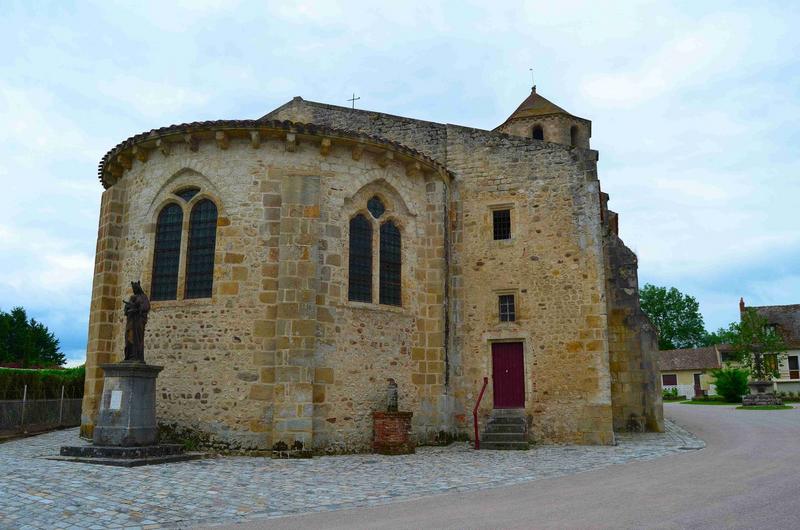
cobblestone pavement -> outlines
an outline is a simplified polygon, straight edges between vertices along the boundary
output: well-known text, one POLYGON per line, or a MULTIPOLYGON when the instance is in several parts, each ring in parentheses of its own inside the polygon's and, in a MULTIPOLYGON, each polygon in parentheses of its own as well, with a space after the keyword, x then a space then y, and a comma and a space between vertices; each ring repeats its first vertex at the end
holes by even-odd
POLYGON ((77 428, 0 444, 0 528, 28 529, 185 528, 201 524, 229 523, 248 519, 373 505, 449 492, 475 490, 576 473, 636 460, 649 460, 687 449, 701 449, 704 443, 670 421, 665 434, 620 434, 618 446, 539 446, 529 451, 474 451, 464 442, 445 447, 420 447, 415 455, 397 456, 359 455, 320 457, 309 460, 273 460, 265 458, 228 457, 137 468, 123 468, 53 461, 42 457, 56 455, 60 446, 77 443, 77 428))

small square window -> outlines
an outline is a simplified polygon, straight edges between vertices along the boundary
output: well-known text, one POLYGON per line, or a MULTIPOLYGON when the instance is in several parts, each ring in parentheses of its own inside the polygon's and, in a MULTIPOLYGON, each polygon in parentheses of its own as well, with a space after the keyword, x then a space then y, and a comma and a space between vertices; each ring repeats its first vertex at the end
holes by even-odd
POLYGON ((675 374, 662 374, 662 382, 663 386, 673 386, 677 385, 677 375, 675 374))
POLYGON ((507 240, 511 238, 511 227, 510 210, 506 209, 501 210, 493 210, 493 240, 507 240))
POLYGON ((499 316, 501 322, 515 322, 515 302, 514 295, 499 295, 499 316))

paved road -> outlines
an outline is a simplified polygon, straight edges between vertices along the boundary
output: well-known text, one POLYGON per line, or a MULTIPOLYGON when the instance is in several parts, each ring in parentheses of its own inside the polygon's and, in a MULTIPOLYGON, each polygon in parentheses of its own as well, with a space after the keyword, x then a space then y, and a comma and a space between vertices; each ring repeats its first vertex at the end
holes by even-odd
POLYGON ((744 411, 722 406, 695 406, 671 404, 665 406, 666 414, 707 442, 707 448, 648 461, 635 462, 564 477, 540 480, 520 485, 466 493, 446 494, 370 508, 347 510, 250 522, 236 526, 236 530, 267 528, 551 528, 747 528, 800 529, 800 409, 780 411, 744 411))

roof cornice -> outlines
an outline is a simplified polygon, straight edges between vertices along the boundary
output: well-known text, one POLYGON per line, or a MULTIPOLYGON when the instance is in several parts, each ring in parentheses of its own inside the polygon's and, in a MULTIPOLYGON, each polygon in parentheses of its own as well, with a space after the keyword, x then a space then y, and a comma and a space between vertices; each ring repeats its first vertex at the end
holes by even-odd
POLYGON ((173 145, 180 144, 188 145, 191 151, 197 151, 202 141, 214 140, 219 149, 227 149, 231 139, 246 139, 253 148, 258 148, 262 140, 273 139, 287 141, 287 151, 293 151, 300 140, 319 142, 321 155, 326 156, 334 143, 353 145, 353 159, 359 159, 364 151, 373 151, 381 154, 392 152, 394 159, 405 162, 409 173, 424 170, 434 172, 449 180, 452 176, 446 167, 416 150, 399 143, 374 135, 323 126, 285 121, 259 119, 255 120, 217 120, 178 124, 151 130, 128 138, 107 152, 99 163, 98 176, 104 188, 108 188, 118 181, 126 170, 131 169, 134 158, 143 163, 147 161, 151 152, 159 151, 165 156, 170 155, 173 145))

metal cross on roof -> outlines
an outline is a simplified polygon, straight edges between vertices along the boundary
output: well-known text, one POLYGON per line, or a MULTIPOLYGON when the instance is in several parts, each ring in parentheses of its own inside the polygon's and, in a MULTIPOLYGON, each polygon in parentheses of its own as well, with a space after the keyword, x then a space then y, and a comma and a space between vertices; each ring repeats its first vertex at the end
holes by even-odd
POLYGON ((355 101, 360 100, 360 97, 356 97, 354 93, 353 94, 352 98, 346 100, 352 102, 352 109, 356 108, 355 107, 355 101))

